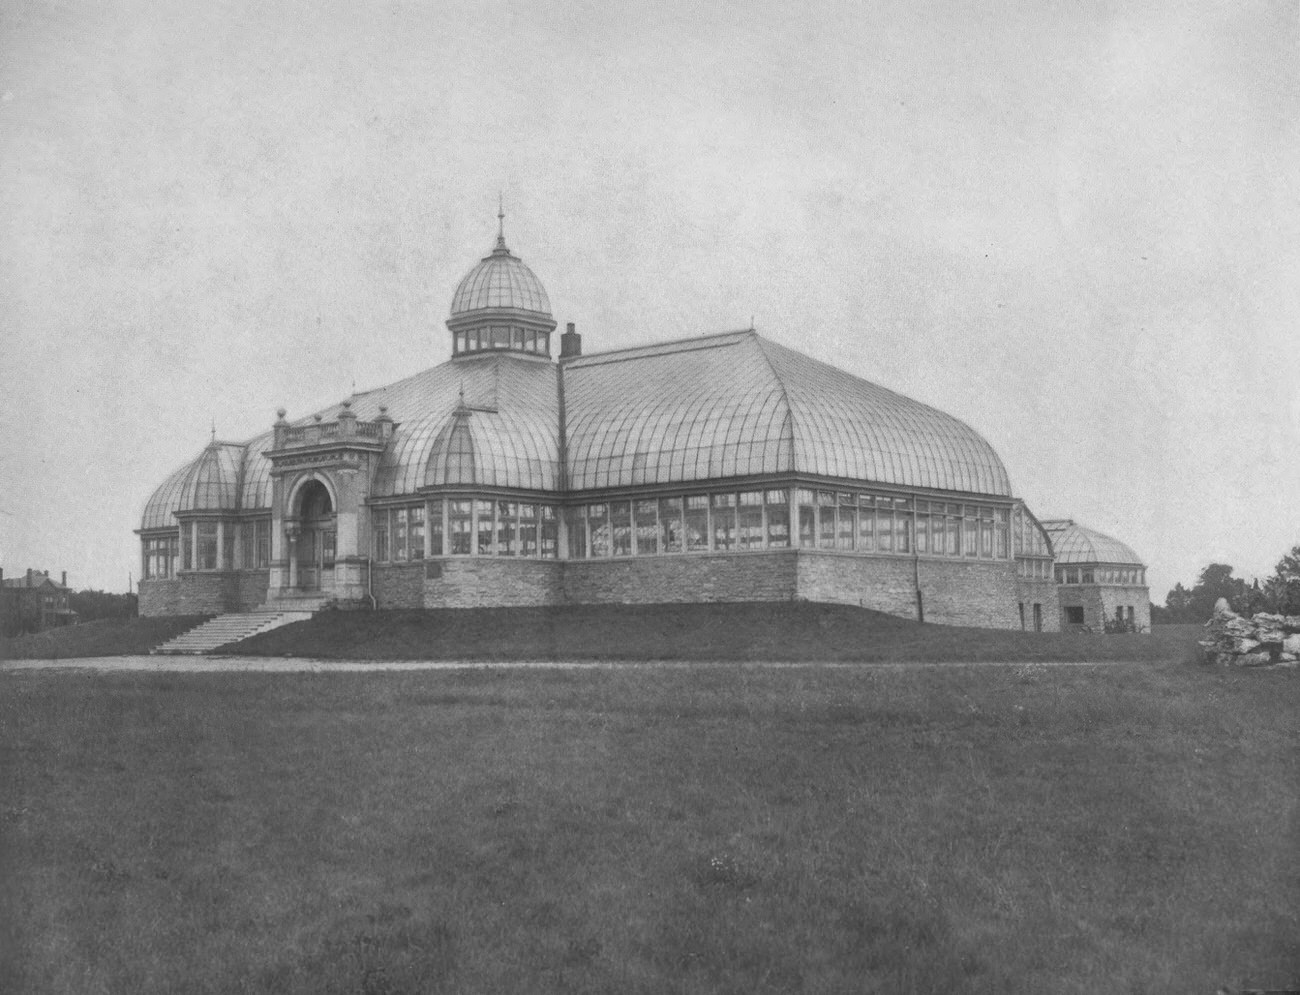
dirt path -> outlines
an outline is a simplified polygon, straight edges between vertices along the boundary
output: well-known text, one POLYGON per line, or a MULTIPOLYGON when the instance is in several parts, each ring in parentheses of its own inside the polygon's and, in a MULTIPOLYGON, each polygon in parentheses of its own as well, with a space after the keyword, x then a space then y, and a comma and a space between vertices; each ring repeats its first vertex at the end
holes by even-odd
POLYGON ((125 671, 171 673, 241 672, 298 673, 488 669, 529 669, 638 668, 683 669, 707 666, 773 669, 822 668, 838 669, 873 668, 913 668, 1037 666, 1070 667, 1126 666, 1132 664, 1120 661, 1076 662, 1046 662, 1008 661, 859 663, 855 662, 722 661, 550 661, 532 660, 510 661, 368 661, 226 656, 118 656, 44 660, 18 660, 0 661, 0 672, 28 670, 50 670, 116 672, 125 671))

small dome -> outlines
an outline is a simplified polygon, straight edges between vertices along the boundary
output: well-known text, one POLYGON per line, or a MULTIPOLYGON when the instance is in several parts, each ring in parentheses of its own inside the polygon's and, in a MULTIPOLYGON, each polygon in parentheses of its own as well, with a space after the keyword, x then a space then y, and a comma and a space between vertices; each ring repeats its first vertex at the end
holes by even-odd
POLYGON ((549 299, 540 281, 529 267, 506 247, 503 238, 499 237, 496 248, 479 262, 460 282, 453 297, 450 313, 452 319, 474 312, 490 309, 505 309, 530 312, 550 317, 551 313, 549 299))
POLYGON ((1066 519, 1062 520, 1045 520, 1041 522, 1043 528, 1050 536, 1057 564, 1110 564, 1144 566, 1141 558, 1129 547, 1115 538, 1066 519))

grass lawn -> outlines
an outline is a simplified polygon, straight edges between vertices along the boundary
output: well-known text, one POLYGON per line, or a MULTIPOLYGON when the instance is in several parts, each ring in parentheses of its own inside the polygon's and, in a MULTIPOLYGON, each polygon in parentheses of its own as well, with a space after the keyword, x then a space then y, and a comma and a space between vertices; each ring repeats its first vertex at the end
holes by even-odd
POLYGON ((767 604, 700 604, 362 612, 323 612, 309 621, 280 628, 226 648, 231 653, 275 656, 286 655, 333 659, 511 659, 614 660, 619 659, 840 661, 953 660, 1072 661, 1195 659, 1197 626, 1158 627, 1153 634, 1100 635, 1077 633, 1040 633, 927 625, 852 606, 783 602, 767 604))
POLYGON ((1165 663, 1097 668, 755 669, 732 667, 299 675, 0 673, 0 892, 4 897, 0 989, 13 992, 609 993, 819 992, 1213 993, 1218 986, 1300 986, 1299 680, 1296 671, 1242 672, 1165 663))
POLYGON ((0 638, 0 659, 55 659, 80 657, 147 654, 149 650, 175 636, 202 623, 208 616, 173 616, 157 618, 136 618, 116 620, 98 620, 9 639, 0 638))

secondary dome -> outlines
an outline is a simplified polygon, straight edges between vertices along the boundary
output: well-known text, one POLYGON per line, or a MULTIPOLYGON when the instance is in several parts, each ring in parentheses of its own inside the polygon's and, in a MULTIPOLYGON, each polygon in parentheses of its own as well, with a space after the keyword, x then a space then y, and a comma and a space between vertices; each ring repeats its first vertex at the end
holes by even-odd
POLYGON ((1057 564, 1112 564, 1142 566, 1143 562, 1134 550, 1121 541, 1068 519, 1058 520, 1044 520, 1041 524, 1051 538, 1057 564))

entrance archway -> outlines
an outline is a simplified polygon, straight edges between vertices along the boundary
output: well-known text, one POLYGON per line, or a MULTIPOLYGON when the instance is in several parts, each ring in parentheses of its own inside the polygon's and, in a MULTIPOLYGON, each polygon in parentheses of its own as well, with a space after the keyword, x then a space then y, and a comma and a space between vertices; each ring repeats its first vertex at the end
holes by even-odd
POLYGON ((336 556, 337 530, 335 511, 328 489, 318 480, 310 480, 299 491, 297 500, 300 529, 295 545, 297 585, 300 590, 318 591, 325 587, 332 587, 333 571, 336 556))

